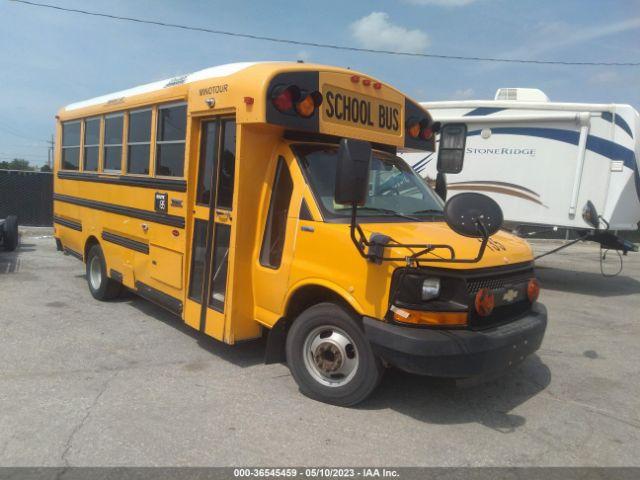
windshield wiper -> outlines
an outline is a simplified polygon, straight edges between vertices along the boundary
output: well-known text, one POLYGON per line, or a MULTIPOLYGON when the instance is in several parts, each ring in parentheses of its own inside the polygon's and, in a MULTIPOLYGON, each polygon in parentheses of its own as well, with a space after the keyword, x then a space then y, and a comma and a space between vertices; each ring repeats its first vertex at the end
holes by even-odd
POLYGON ((409 220, 417 222, 421 222, 424 220, 419 218, 408 215, 389 209, 382 208, 376 207, 363 206, 358 208, 358 210, 362 210, 375 211, 395 216, 401 218, 409 219, 409 220))
POLYGON ((426 209, 422 210, 419 210, 411 213, 414 214, 437 214, 441 216, 443 215, 443 211, 442 210, 434 209, 426 209))

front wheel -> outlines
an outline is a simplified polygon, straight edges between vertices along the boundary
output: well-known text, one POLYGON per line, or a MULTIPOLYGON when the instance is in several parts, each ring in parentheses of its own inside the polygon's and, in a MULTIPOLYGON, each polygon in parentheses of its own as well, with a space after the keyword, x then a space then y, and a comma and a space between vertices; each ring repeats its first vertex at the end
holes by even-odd
POLYGON ((122 289, 122 285, 109 278, 107 274, 106 262, 100 246, 96 244, 89 249, 86 260, 86 276, 90 292, 94 298, 103 301, 115 298, 119 295, 122 289))
POLYGON ((331 303, 321 303, 306 310, 295 320, 287 335, 286 350, 288 366, 302 393, 310 397, 323 402, 341 406, 355 405, 368 397, 379 383, 383 372, 382 364, 374 354, 358 323, 358 319, 339 305, 331 303))

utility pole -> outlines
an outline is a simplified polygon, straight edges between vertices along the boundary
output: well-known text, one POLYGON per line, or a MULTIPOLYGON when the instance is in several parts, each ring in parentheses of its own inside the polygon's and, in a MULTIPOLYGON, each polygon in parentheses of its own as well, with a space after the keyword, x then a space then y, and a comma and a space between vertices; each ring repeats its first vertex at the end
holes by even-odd
POLYGON ((52 133, 51 137, 51 140, 46 142, 49 144, 48 151, 48 159, 47 163, 49 168, 53 171, 53 164, 52 166, 54 154, 54 137, 52 133))

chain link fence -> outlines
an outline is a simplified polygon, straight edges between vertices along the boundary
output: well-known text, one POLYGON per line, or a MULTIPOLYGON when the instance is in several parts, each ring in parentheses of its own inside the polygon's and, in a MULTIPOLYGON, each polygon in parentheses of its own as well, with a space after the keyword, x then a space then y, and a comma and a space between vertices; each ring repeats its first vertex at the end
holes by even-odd
POLYGON ((9 215, 16 215, 20 225, 31 226, 51 226, 53 205, 52 197, 53 191, 53 175, 49 172, 39 172, 8 170, 0 170, 0 218, 5 218, 9 215))

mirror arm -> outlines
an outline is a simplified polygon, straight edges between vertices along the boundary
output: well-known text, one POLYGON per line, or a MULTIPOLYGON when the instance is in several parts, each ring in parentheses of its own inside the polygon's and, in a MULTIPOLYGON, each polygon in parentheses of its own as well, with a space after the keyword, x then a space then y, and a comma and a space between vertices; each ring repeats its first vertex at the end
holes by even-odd
POLYGON ((485 226, 484 225, 481 220, 477 219, 477 226, 482 236, 482 242, 480 248, 476 257, 473 261, 473 263, 477 262, 481 260, 484 254, 487 244, 488 244, 489 236, 485 226))
POLYGON ((365 246, 369 246, 369 242, 368 242, 364 233, 360 227, 357 223, 357 203, 353 201, 352 206, 350 226, 350 235, 351 239, 359 253, 362 257, 368 260, 371 258, 365 251, 365 246), (356 230, 360 238, 358 239, 356 236, 356 230))
MULTIPOLYGON (((477 228, 481 234, 482 240, 477 256, 472 259, 457 259, 453 247, 446 244, 395 244, 390 246, 396 248, 420 248, 423 249, 406 257, 375 257, 379 261, 420 261, 432 263, 477 263, 482 259, 488 243, 489 236, 485 226, 481 221, 477 221, 477 228), (420 259, 422 255, 428 254, 437 249, 447 249, 450 253, 450 258, 420 259)), ((365 233, 357 222, 357 203, 353 202, 352 207, 350 223, 350 236, 352 241, 359 253, 364 259, 369 260, 375 258, 371 255, 366 253, 365 248, 373 245, 367 239, 365 233)))

